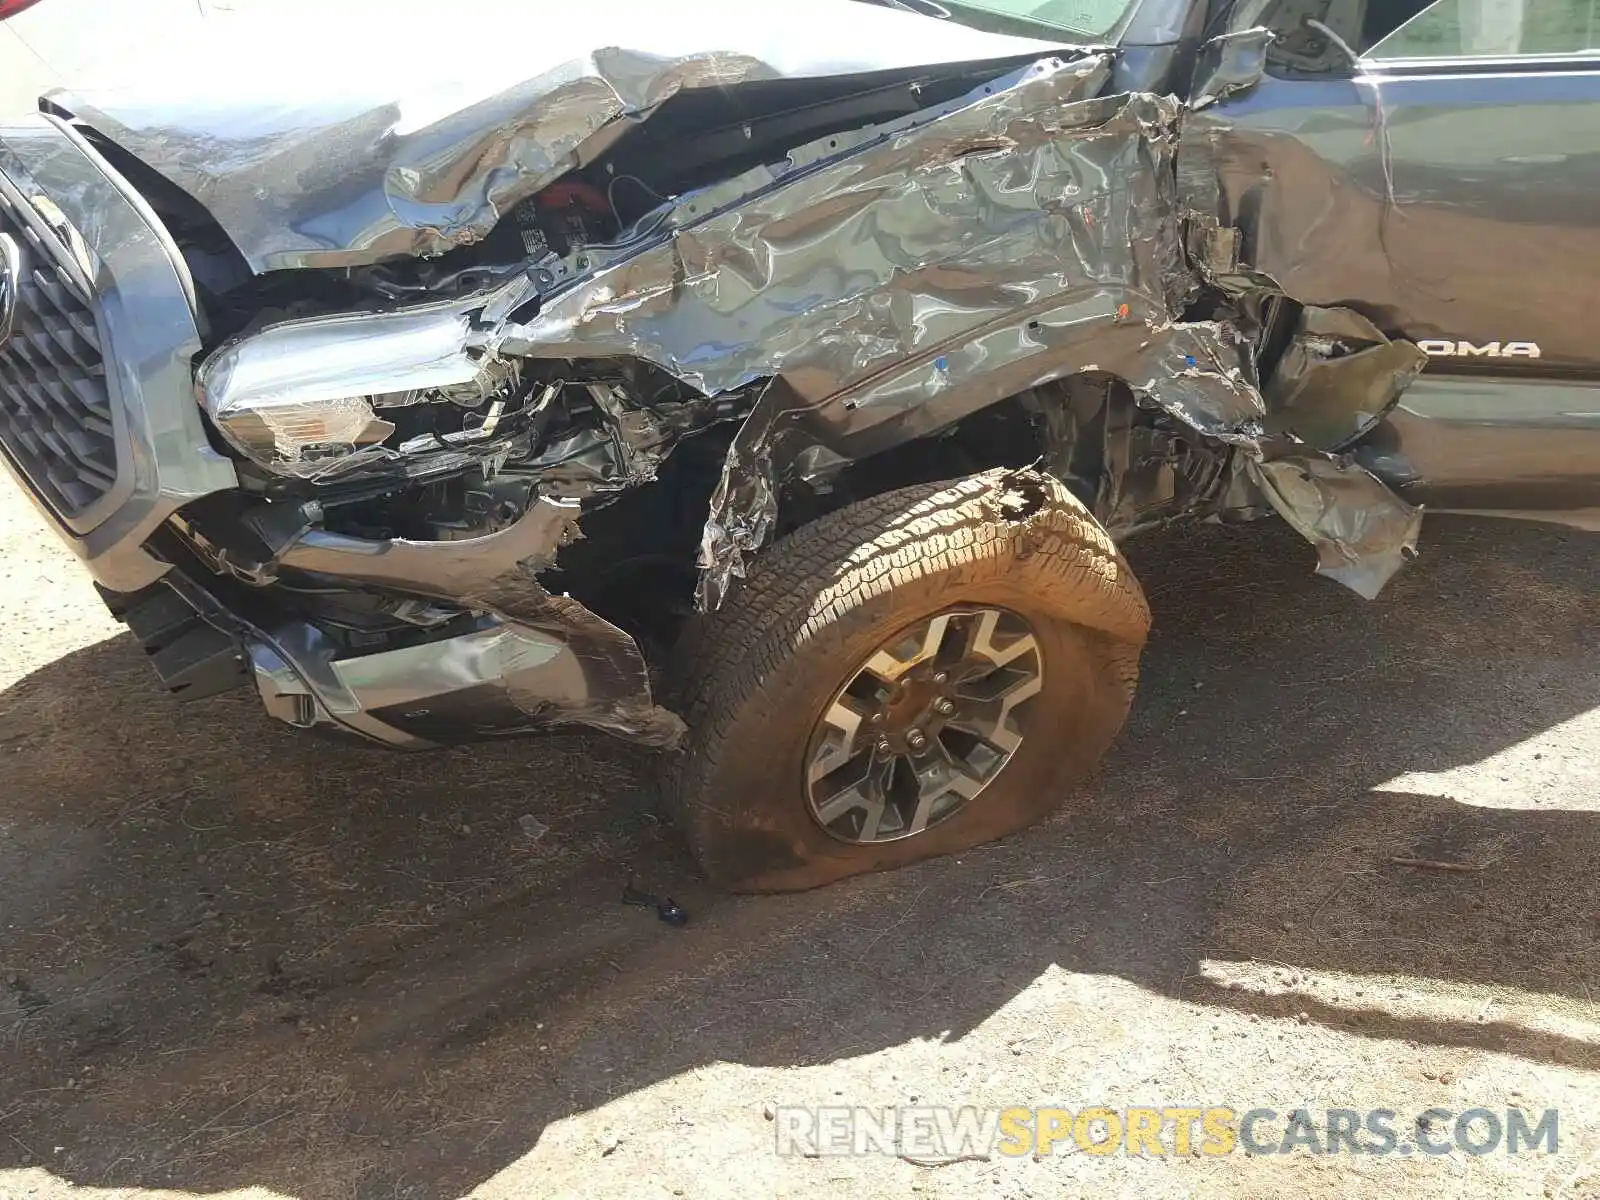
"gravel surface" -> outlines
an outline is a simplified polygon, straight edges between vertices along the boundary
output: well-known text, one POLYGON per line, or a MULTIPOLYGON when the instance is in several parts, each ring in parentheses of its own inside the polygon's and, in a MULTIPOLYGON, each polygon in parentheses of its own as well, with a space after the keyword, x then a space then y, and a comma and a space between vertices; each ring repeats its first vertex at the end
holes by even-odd
POLYGON ((710 894, 653 813, 649 754, 601 737, 569 736, 414 757, 333 744, 275 726, 245 692, 182 707, 161 694, 136 645, 102 610, 84 574, 7 484, 0 503, 0 1195, 351 1197, 1059 1196, 1600 1195, 1600 1134, 1596 1130, 1600 965, 1600 613, 1592 539, 1537 527, 1429 518, 1424 556, 1371 605, 1310 574, 1310 550, 1281 525, 1199 530, 1130 547, 1158 618, 1133 723, 1073 814, 964 856, 793 897, 735 898, 710 894), (1561 1109, 1556 1155, 1025 1157, 921 1165, 896 1157, 778 1157, 769 1113, 790 1105, 941 1105, 1395 1109, 1402 1125, 1427 1108, 1561 1109), (683 930, 617 902, 629 872, 693 914, 683 930), (1467 871, 1404 866, 1395 857, 1465 864, 1467 871))

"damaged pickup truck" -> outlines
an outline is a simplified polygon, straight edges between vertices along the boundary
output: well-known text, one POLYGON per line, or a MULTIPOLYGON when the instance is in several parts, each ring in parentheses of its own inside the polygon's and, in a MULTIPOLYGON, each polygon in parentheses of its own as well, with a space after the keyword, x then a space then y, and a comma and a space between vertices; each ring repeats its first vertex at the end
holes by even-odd
POLYGON ((1150 613, 1116 541, 1171 522, 1281 515, 1314 546, 1319 570, 1370 598, 1415 550, 1422 505, 1586 523, 1600 482, 1599 371, 1580 297, 1600 273, 1600 73, 1567 0, 1489 6, 1485 0, 948 0, 590 3, 573 10, 465 0, 425 26, 351 0, 295 17, 292 3, 172 43, 167 60, 125 64, 131 82, 55 93, 0 131, 0 450, 180 697, 251 685, 279 720, 413 749, 585 725, 662 748, 666 798, 709 875, 732 888, 787 890, 948 852, 1015 830, 1067 801, 1125 722, 1150 613))

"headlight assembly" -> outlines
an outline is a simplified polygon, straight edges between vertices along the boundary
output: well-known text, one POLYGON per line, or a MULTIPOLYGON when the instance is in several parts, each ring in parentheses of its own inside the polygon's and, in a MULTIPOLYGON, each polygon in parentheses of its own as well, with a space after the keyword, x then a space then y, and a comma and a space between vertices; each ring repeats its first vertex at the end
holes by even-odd
POLYGON ((396 427, 379 415, 382 409, 417 403, 432 391, 453 399, 486 398, 502 376, 497 362, 473 351, 470 318, 459 310, 435 308, 314 319, 274 326, 223 345, 204 362, 196 376, 200 403, 229 444, 248 459, 275 473, 310 479, 337 473, 389 452, 382 446, 396 427))

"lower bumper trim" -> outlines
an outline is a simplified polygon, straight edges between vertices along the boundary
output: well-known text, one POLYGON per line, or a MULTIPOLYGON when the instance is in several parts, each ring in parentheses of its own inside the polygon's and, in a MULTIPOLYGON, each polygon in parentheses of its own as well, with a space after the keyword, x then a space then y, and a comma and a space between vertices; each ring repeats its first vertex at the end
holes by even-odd
POLYGON ((113 615, 124 622, 141 644, 164 687, 178 698, 186 701, 207 698, 246 685, 251 677, 242 639, 207 622, 185 598, 164 583, 160 582, 134 593, 116 593, 102 587, 97 588, 113 615))
MULTIPOLYGON (((685 732, 681 719, 652 703, 647 683, 631 683, 617 690, 601 685, 595 673, 596 659, 570 640, 514 623, 486 617, 478 630, 422 644, 355 657, 339 657, 340 650, 311 625, 297 624, 251 638, 250 658, 259 692, 270 715, 302 728, 335 728, 400 749, 418 749, 494 739, 580 725, 616 733, 647 745, 674 748, 685 732)), ((602 659, 608 668, 614 664, 615 648, 608 648, 602 659)))

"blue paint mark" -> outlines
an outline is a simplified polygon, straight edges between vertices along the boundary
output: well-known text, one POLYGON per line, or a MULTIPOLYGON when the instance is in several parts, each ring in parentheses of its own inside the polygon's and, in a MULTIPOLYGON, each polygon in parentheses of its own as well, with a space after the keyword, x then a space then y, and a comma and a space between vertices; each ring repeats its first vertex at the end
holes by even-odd
POLYGON ((934 361, 935 370, 944 371, 948 368, 948 360, 946 356, 941 356, 934 361))
POLYGON ((1197 361, 1195 357, 1191 355, 1185 355, 1185 361, 1187 366, 1193 367, 1197 365, 1197 361))

